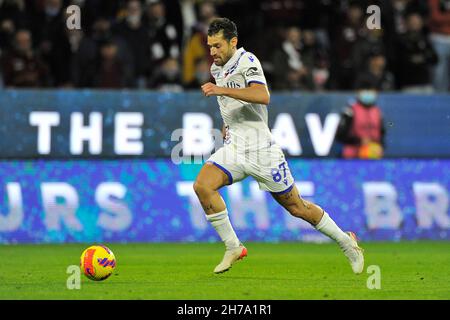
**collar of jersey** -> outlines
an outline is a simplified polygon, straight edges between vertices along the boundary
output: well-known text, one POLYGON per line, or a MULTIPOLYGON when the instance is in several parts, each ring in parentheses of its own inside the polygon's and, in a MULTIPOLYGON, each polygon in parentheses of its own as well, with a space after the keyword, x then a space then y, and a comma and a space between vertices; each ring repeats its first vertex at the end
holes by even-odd
POLYGON ((240 59, 245 52, 246 54, 246 50, 242 47, 240 48, 239 48, 225 65, 224 65, 222 70, 226 70, 226 75, 231 74, 236 68, 238 64, 240 59))

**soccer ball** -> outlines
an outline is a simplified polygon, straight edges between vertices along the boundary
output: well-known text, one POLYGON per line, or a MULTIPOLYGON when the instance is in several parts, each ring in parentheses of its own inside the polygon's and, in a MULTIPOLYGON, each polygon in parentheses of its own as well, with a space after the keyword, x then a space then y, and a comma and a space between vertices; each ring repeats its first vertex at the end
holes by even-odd
POLYGON ((80 265, 81 269, 86 276, 90 279, 95 281, 99 281, 104 280, 109 277, 112 273, 116 265, 116 261, 115 257, 113 253, 110 249, 103 245, 94 245, 84 250, 81 256, 80 265))

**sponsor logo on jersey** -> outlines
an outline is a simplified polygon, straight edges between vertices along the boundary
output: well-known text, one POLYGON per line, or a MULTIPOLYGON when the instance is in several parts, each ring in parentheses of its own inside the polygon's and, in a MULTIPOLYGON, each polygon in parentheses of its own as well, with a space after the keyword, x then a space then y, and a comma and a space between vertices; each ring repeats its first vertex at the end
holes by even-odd
POLYGON ((245 74, 246 77, 254 76, 259 74, 258 68, 256 67, 250 67, 245 74))
POLYGON ((229 81, 231 82, 227 82, 226 86, 229 88, 239 88, 241 87, 240 84, 237 83, 233 81, 229 81))

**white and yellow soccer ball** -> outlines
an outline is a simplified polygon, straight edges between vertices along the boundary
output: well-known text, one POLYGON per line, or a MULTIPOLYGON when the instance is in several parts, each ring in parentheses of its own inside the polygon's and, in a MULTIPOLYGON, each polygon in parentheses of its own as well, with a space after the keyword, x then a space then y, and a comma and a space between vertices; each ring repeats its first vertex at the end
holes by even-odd
POLYGON ((95 281, 99 281, 107 279, 113 272, 116 266, 116 260, 114 255, 112 251, 107 247, 103 245, 93 245, 84 250, 81 256, 80 265, 82 272, 90 279, 95 281))

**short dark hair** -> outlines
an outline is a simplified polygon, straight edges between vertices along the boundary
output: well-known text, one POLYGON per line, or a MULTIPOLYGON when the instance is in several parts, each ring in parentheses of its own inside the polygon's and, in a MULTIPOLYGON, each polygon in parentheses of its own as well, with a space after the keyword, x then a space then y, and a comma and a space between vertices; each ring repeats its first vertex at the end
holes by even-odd
POLYGON ((223 31, 223 37, 228 41, 230 41, 233 37, 237 37, 238 35, 236 24, 234 22, 227 18, 216 18, 211 22, 209 27, 208 30, 208 36, 211 36, 223 31))

